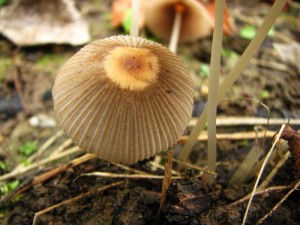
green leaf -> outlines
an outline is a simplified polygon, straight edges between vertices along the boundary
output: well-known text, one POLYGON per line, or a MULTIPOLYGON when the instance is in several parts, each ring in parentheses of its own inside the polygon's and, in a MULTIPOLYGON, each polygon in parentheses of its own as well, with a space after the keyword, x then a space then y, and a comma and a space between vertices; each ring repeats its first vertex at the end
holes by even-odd
POLYGON ((243 28, 241 28, 240 32, 240 36, 243 38, 250 40, 252 40, 254 37, 256 33, 256 28, 254 26, 250 25, 248 25, 244 26, 243 28))
POLYGON ((236 52, 223 48, 222 49, 221 53, 223 57, 235 59, 238 59, 239 57, 239 56, 236 52))
POLYGON ((21 153, 26 156, 30 156, 31 155, 38 150, 38 144, 37 142, 30 141, 26 142, 19 150, 20 152, 21 153))
POLYGON ((129 34, 130 32, 131 23, 132 17, 132 11, 131 9, 127 9, 125 12, 125 16, 122 22, 122 26, 125 32, 125 33, 129 34))
POLYGON ((200 77, 205 78, 207 78, 209 76, 210 66, 207 64, 206 64, 202 63, 204 64, 200 64, 199 73, 200 77))
POLYGON ((7 3, 7 0, 0 0, 0 10, 2 7, 3 6, 7 3))
POLYGON ((1 82, 5 76, 5 75, 9 69, 11 66, 12 68, 12 60, 8 58, 2 58, 0 61, 0 84, 1 82))
POLYGON ((7 170, 8 166, 6 165, 4 161, 0 160, 0 168, 4 170, 7 170))
MULTIPOLYGON (((256 34, 256 29, 257 31, 256 27, 255 27, 251 25, 248 25, 244 26, 244 27, 240 29, 240 36, 243 38, 250 40, 252 40, 256 34)), ((268 33, 268 36, 271 37, 273 37, 275 34, 275 29, 273 25, 268 33)))
POLYGON ((14 180, 16 181, 8 182, 0 186, 0 196, 3 196, 9 193, 15 189, 20 185, 20 182, 18 180, 14 180))
POLYGON ((270 95, 269 91, 265 90, 264 90, 260 92, 260 98, 263 99, 267 99, 271 96, 270 95))
POLYGON ((274 37, 275 33, 275 28, 276 27, 272 26, 268 33, 269 38, 270 37, 274 37))

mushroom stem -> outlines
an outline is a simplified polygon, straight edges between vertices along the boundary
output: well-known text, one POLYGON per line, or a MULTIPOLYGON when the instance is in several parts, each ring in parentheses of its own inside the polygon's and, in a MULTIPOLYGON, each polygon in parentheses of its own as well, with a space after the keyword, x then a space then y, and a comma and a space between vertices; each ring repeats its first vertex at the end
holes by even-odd
POLYGON ((172 170, 173 152, 173 147, 170 147, 167 152, 167 161, 165 165, 165 172, 163 180, 161 196, 160 205, 160 209, 164 205, 166 200, 166 196, 167 190, 171 182, 172 174, 172 170))
POLYGON ((176 53, 177 49, 177 46, 180 34, 182 20, 182 16, 184 8, 185 7, 180 4, 176 4, 175 7, 175 16, 172 29, 169 46, 169 48, 172 52, 176 53))
MULTIPOLYGON (((265 38, 276 19, 279 15, 287 0, 279 0, 275 1, 270 11, 266 17, 264 21, 257 32, 254 38, 248 46, 242 55, 237 63, 228 75, 227 75, 219 86, 218 102, 231 87, 236 80, 248 64, 253 55, 255 54, 262 42, 265 38)), ((198 135, 203 129, 205 125, 207 118, 207 107, 205 107, 189 137, 189 138, 185 144, 179 155, 179 158, 182 162, 187 160, 192 149, 194 145, 197 140, 198 135)))
MULTIPOLYGON (((216 120, 217 112, 219 80, 220 67, 221 55, 222 44, 223 30, 223 23, 225 4, 225 0, 221 0, 215 3, 215 21, 212 45, 212 51, 210 65, 209 87, 207 107, 208 141, 208 169, 215 172, 216 166, 216 141, 217 143, 216 136, 216 120)), ((215 177, 208 175, 207 179, 209 183, 213 182, 215 177)))
POLYGON ((132 0, 132 15, 131 20, 130 35, 133 36, 138 37, 139 33, 139 22, 140 6, 140 0, 132 0))

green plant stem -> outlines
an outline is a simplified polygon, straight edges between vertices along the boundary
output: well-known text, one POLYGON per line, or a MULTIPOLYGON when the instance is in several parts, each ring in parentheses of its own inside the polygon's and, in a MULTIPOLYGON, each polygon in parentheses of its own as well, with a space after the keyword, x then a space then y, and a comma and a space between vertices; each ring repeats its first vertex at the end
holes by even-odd
POLYGON ((172 52, 176 53, 177 49, 178 42, 180 34, 182 18, 182 12, 176 11, 176 12, 173 25, 170 39, 169 48, 172 52))
MULTIPOLYGON (((208 170, 215 172, 216 166, 216 160, 217 156, 216 149, 216 141, 217 143, 216 134, 216 120, 217 112, 218 96, 219 80, 221 57, 222 44, 223 32, 223 21, 225 6, 225 0, 218 0, 215 5, 215 21, 212 45, 212 51, 210 65, 209 88, 208 96, 207 109, 208 139, 208 170)), ((215 182, 214 176, 210 176, 208 175, 207 179, 209 183, 215 182)))
MULTIPOLYGON (((274 2, 274 3, 270 11, 266 17, 262 24, 258 30, 255 36, 246 49, 237 63, 231 71, 225 78, 220 85, 219 88, 218 100, 220 101, 221 99, 240 75, 247 65, 252 57, 256 52, 267 35, 269 30, 270 30, 276 19, 279 15, 287 0, 278 0, 274 2)), ((197 140, 198 135, 204 127, 207 119, 207 107, 205 107, 189 137, 182 150, 179 155, 179 159, 182 161, 187 161, 189 155, 194 145, 197 140)))
POLYGON ((132 0, 132 15, 131 20, 130 35, 133 36, 138 37, 139 33, 139 22, 140 6, 140 0, 132 0))

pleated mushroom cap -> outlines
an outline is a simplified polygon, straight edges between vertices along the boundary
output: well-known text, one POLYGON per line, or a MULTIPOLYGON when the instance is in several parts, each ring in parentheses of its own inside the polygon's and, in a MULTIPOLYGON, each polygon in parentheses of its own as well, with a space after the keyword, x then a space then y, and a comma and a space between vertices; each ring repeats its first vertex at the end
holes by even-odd
POLYGON ((53 89, 54 109, 59 123, 69 137, 81 148, 105 160, 130 164, 150 157, 163 150, 167 149, 177 143, 191 117, 193 105, 193 88, 192 81, 185 67, 175 54, 159 44, 138 37, 126 36, 115 36, 95 41, 87 45, 67 61, 58 74, 55 80, 53 89))
POLYGON ((171 35, 173 25, 175 17, 175 10, 177 4, 183 6, 183 10, 181 29, 180 31, 179 42, 190 42, 210 35, 212 31, 213 25, 212 21, 209 14, 204 6, 194 0, 152 0, 151 2, 145 10, 145 21, 146 25, 153 34, 160 38, 164 40, 169 40, 171 35))

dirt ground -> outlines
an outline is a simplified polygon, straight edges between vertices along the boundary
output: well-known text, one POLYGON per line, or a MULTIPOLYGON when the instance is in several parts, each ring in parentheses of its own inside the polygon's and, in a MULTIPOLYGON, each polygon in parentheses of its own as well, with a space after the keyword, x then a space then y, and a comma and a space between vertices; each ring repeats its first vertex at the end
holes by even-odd
MULTIPOLYGON (((117 164, 106 162, 86 154, 71 143, 55 123, 51 93, 53 81, 59 69, 65 61, 81 48, 67 45, 48 45, 18 48, 3 36, 0 36, 0 183, 1 198, 0 203, 0 223, 12 225, 32 224, 35 217, 36 224, 53 224, 57 225, 70 224, 138 224, 172 224, 177 225, 194 224, 218 225, 225 224, 241 224, 258 171, 257 167, 272 145, 272 135, 263 140, 254 138, 224 139, 218 140, 217 178, 215 184, 211 185, 207 182, 207 174, 201 168, 206 166, 206 141, 200 141, 195 145, 190 157, 191 167, 174 162, 174 177, 167 193, 165 204, 160 208, 162 180, 166 158, 165 153, 127 167, 117 164), (244 182, 230 183, 232 177, 254 146, 263 146, 263 151, 251 170, 255 174, 250 174, 244 182), (28 142, 37 144, 40 149, 43 145, 46 150, 33 161, 29 156, 20 153, 20 149, 28 142), (34 125, 31 121, 38 120, 40 125, 34 125), (16 189, 10 187, 17 181, 16 189), (106 173, 100 176, 92 172, 106 173), (22 172, 17 175, 10 171, 22 172)), ((300 42, 300 11, 299 2, 295 1, 295 5, 288 5, 274 26, 275 33, 268 36, 251 62, 218 107, 218 116, 239 118, 268 117, 267 109, 269 110, 269 117, 278 119, 287 118, 295 119, 300 118, 300 69, 297 60, 286 62, 275 49, 274 43, 289 44, 300 42)), ((286 152, 278 148, 267 166, 261 180, 265 181, 269 174, 278 166, 278 170, 265 188, 258 191, 252 202, 246 224, 257 224, 262 217, 269 215, 261 224, 282 224, 295 225, 300 223, 300 208, 299 177, 295 171, 295 158, 290 157, 281 165, 279 165, 286 152), (269 213, 278 204, 274 211, 269 213)), ((265 16, 271 6, 271 1, 253 1, 229 0, 228 5, 233 31, 232 35, 224 37, 223 45, 225 49, 222 56, 222 79, 228 73, 251 40, 241 36, 240 30, 247 25, 256 26, 265 16)), ((211 36, 199 41, 178 46, 178 55, 186 63, 195 85, 195 105, 193 117, 200 115, 207 98, 207 86, 208 80, 205 69, 210 60, 211 36)), ((112 26, 109 19, 110 1, 98 0, 77 1, 77 7, 88 22, 93 40, 123 33, 122 28, 112 26)), ((264 130, 266 126, 246 125, 242 120, 239 126, 218 126, 218 133, 258 132, 264 130)), ((271 131, 279 131, 281 124, 270 124, 267 129, 271 131)), ((183 143, 174 146, 175 158, 182 147, 183 143)), ((148 31, 143 29, 140 35, 154 38, 148 31)), ((291 127, 297 131, 300 127, 299 123, 291 127)), ((192 126, 184 133, 188 135, 192 126)))

